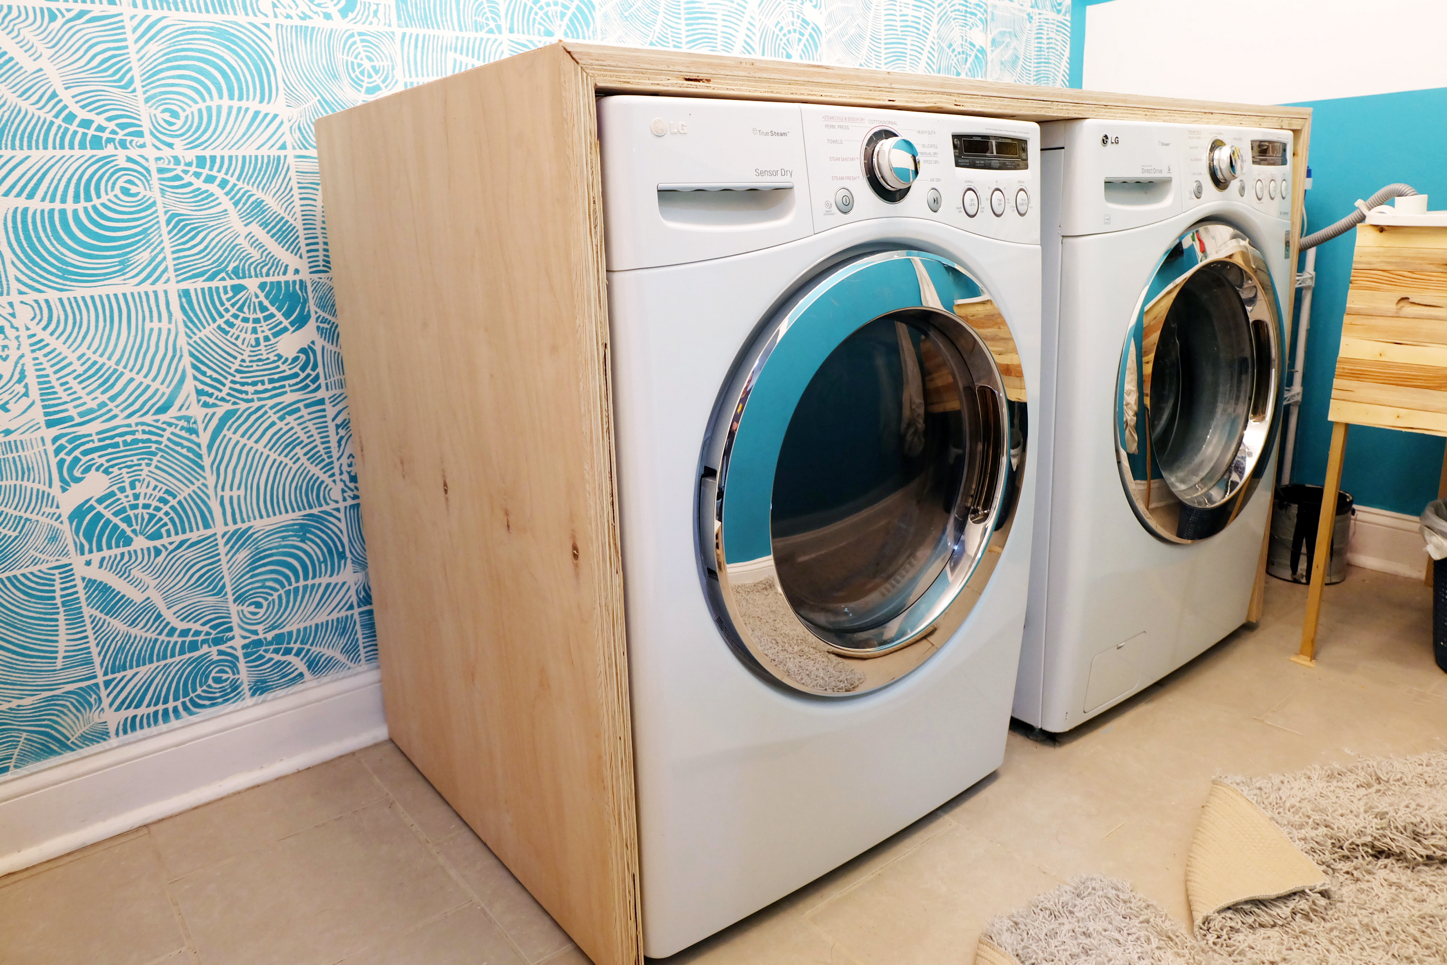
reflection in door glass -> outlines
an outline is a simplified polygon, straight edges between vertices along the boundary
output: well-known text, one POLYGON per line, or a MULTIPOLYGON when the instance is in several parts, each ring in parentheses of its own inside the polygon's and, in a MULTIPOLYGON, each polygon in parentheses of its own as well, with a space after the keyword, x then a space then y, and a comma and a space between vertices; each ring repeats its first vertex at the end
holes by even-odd
POLYGON ((772 549, 779 583, 798 616, 826 630, 847 631, 877 626, 896 616, 919 597, 944 567, 952 550, 953 516, 967 467, 966 420, 961 383, 965 371, 953 346, 931 330, 886 315, 860 328, 835 349, 812 378, 789 423, 776 467, 771 510, 772 549))
POLYGON ((1222 274, 1230 268, 1210 266, 1193 274, 1179 292, 1161 328, 1149 383, 1150 431, 1154 459, 1166 483, 1179 500, 1193 506, 1230 470, 1250 415, 1256 384, 1254 349, 1251 326, 1236 286, 1222 274))

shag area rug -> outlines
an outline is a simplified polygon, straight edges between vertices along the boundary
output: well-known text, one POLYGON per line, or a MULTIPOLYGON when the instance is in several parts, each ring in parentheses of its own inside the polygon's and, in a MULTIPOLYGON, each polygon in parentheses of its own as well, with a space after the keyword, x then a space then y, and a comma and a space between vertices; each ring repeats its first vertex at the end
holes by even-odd
POLYGON ((1402 759, 1378 759, 1259 778, 1227 777, 1213 782, 1187 861, 1186 888, 1193 919, 1193 932, 1122 881, 1096 876, 1077 878, 1015 912, 989 921, 977 951, 976 965, 1359 965, 1447 963, 1447 752, 1402 759))

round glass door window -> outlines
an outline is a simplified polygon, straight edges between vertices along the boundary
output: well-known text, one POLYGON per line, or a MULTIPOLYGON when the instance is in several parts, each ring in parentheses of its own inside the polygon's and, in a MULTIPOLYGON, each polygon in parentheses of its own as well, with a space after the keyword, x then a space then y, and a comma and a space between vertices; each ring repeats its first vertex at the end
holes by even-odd
POLYGON ((1025 455, 1025 393, 1019 357, 1008 327, 989 295, 958 264, 915 250, 864 255, 830 270, 794 298, 767 326, 740 362, 722 400, 704 452, 700 489, 700 545, 706 590, 716 621, 743 660, 768 680, 805 693, 836 697, 868 692, 898 679, 923 664, 962 623, 986 582, 1009 531, 1025 455))
POLYGON ((1281 359, 1278 302, 1265 261, 1241 231, 1224 224, 1206 223, 1183 235, 1164 257, 1142 298, 1124 345, 1118 373, 1115 444, 1124 487, 1137 517, 1149 531, 1165 541, 1190 544, 1224 530, 1245 506, 1265 470, 1277 425, 1281 359))

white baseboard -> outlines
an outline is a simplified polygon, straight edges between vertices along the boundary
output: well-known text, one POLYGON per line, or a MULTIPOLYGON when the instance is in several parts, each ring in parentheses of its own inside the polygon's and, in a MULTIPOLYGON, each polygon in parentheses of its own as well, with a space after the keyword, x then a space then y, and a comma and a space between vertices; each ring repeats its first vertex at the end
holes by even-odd
POLYGON ((1369 507, 1357 506, 1354 531, 1348 546, 1347 561, 1351 565, 1416 579, 1423 579, 1429 559, 1419 529, 1418 517, 1369 507))
POLYGON ((333 681, 326 681, 276 698, 220 714, 0 782, 0 875, 27 867, 168 816, 387 739, 379 671, 372 670, 333 681))

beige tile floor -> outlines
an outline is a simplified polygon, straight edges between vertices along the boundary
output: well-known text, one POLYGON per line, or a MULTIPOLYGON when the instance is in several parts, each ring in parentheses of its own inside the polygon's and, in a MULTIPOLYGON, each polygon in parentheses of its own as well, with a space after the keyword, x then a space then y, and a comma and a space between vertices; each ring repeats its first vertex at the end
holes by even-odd
MULTIPOLYGON (((1078 873, 1119 875, 1184 920, 1184 858, 1211 776, 1218 771, 1256 774, 1369 755, 1406 754, 1447 747, 1447 675, 1436 669, 1430 653, 1430 594, 1422 583, 1354 569, 1345 584, 1329 589, 1315 671, 1293 664, 1306 590, 1270 580, 1263 624, 1236 633, 1199 660, 1051 746, 1011 733, 1004 765, 997 773, 851 863, 670 961, 711 965, 936 965, 970 962, 983 922, 1078 873)), ((587 960, 389 742, 238 794, 0 880, 0 965, 254 965, 540 965, 586 965, 587 960)))

